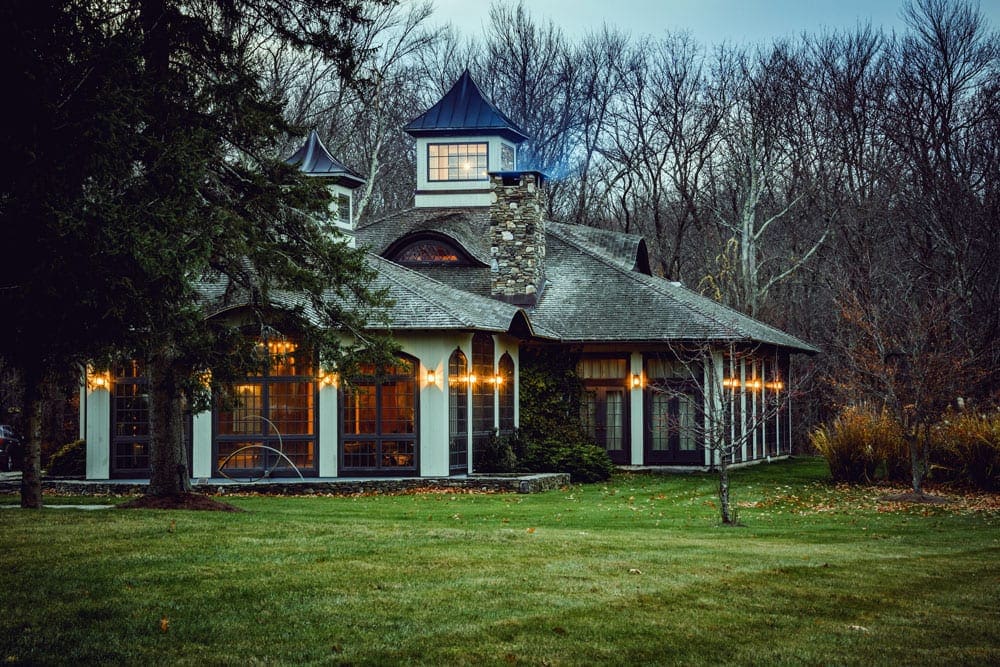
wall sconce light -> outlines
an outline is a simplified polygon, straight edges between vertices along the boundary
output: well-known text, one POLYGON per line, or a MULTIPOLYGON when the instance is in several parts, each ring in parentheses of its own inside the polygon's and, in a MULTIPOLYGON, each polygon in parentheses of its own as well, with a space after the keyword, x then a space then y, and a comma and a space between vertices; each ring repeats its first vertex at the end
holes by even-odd
POLYGON ((642 384, 642 379, 641 375, 637 373, 633 373, 631 380, 631 386, 634 388, 640 388, 642 384))
POLYGON ((91 391, 102 390, 110 390, 112 382, 110 371, 95 371, 91 370, 87 376, 87 383, 88 387, 91 391))
POLYGON ((498 375, 496 376, 495 376, 493 380, 496 385, 498 386, 502 385, 504 380, 502 375, 498 375))
POLYGON ((435 370, 429 369, 426 373, 426 381, 428 385, 436 384, 437 379, 435 370))
POLYGON ((477 376, 474 374, 470 374, 468 377, 468 382, 471 384, 475 384, 477 381, 477 376))

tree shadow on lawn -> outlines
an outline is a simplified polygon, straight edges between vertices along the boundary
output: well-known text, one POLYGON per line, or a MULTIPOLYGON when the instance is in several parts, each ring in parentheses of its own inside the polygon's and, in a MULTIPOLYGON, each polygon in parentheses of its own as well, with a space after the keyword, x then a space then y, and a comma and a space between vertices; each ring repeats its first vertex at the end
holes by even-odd
POLYGON ((161 496, 144 495, 118 505, 118 509, 152 509, 175 510, 218 511, 227 512, 243 512, 243 509, 214 499, 206 495, 191 492, 173 495, 161 496))

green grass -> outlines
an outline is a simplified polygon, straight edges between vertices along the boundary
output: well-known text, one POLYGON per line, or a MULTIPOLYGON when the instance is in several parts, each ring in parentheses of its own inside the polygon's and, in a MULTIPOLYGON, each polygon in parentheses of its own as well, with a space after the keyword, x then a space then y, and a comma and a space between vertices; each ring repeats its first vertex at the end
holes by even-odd
POLYGON ((713 476, 618 476, 611 483, 579 486, 537 495, 424 494, 389 497, 226 498, 248 511, 244 514, 146 511, 0 510, 0 661, 53 664, 615 664, 1000 664, 1000 511, 964 500, 949 506, 911 507, 878 503, 878 490, 833 488, 821 461, 803 460, 738 471, 733 482, 744 528, 718 526, 713 476))

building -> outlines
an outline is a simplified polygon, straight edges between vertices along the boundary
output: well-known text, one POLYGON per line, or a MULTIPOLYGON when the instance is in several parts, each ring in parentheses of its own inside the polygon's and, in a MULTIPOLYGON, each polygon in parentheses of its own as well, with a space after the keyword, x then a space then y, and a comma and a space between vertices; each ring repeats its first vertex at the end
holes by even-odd
MULTIPOLYGON (((466 71, 449 92, 404 129, 417 140, 417 187, 413 207, 356 227, 351 220, 351 193, 363 180, 330 155, 314 132, 289 161, 313 177, 325 179, 334 194, 331 223, 353 243, 370 249, 369 260, 394 302, 388 314, 392 333, 404 352, 396 367, 353 378, 350 390, 297 353, 294 340, 266 341, 276 361, 266 375, 249 377, 231 389, 241 399, 237 407, 195 415, 190 422, 190 457, 192 477, 252 476, 278 464, 292 463, 302 475, 315 477, 406 476, 438 477, 472 472, 478 445, 496 431, 509 432, 520 423, 519 369, 522 350, 570 349, 579 355, 578 373, 585 387, 580 416, 592 436, 619 465, 711 467, 720 455, 705 442, 723 428, 737 444, 734 462, 761 460, 790 453, 791 408, 789 354, 816 350, 799 339, 652 274, 642 237, 545 220, 545 175, 518 167, 518 148, 528 137, 486 99, 466 71)), ((85 393, 88 478, 148 476, 148 431, 141 367, 136 366, 89 378, 85 393)), ((216 313, 240 306, 226 303, 216 313)))

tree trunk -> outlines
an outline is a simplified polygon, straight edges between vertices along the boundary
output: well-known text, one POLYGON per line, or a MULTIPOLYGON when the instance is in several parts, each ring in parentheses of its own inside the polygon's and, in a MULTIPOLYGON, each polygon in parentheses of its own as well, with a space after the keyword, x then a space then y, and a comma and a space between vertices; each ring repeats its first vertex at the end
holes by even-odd
POLYGON ((909 451, 911 460, 912 490, 917 495, 923 495, 922 484, 925 468, 924 463, 921 458, 921 451, 916 434, 912 433, 905 436, 909 451))
POLYGON ((730 483, 727 458, 727 454, 723 449, 720 453, 719 484, 719 493, 721 520, 724 525, 732 525, 736 522, 731 512, 730 499, 730 483))
POLYGON ((42 505, 40 470, 43 402, 43 393, 39 375, 26 371, 22 376, 24 381, 24 403, 27 415, 27 434, 22 450, 21 508, 40 509, 42 505))
POLYGON ((148 364, 150 424, 151 428, 150 451, 151 474, 147 494, 153 496, 171 496, 191 491, 186 451, 184 446, 183 415, 183 399, 180 380, 184 378, 177 368, 177 353, 172 345, 165 345, 150 357, 148 364))

